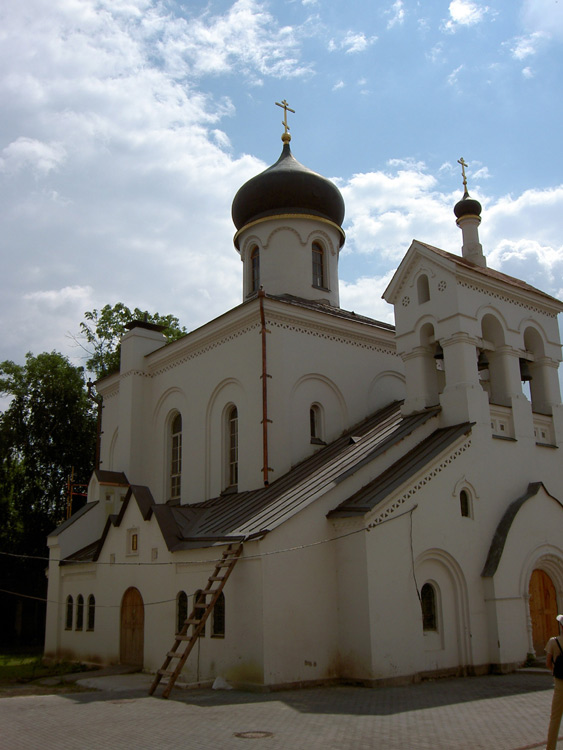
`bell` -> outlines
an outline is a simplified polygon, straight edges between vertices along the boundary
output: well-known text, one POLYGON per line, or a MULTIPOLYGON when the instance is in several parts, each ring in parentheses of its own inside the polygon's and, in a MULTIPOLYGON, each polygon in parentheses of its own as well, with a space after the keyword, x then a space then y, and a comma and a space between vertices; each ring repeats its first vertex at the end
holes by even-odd
POLYGON ((489 362, 486 355, 485 351, 481 350, 479 353, 477 365, 478 371, 480 372, 489 368, 489 362))
POLYGON ((443 360, 444 358, 444 353, 442 348, 438 341, 437 343, 434 357, 434 359, 439 360, 443 360))
POLYGON ((528 382, 532 380, 532 376, 530 372, 528 360, 524 359, 519 359, 520 367, 520 373, 522 382, 528 382))

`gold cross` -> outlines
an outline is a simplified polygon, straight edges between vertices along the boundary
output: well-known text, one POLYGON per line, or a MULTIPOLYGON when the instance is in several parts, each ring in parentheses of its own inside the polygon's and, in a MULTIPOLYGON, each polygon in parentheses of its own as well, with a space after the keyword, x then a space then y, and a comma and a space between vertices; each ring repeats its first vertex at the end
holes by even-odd
POLYGON ((284 110, 284 119, 282 123, 285 129, 285 134, 288 134, 290 129, 287 123, 287 111, 295 113, 295 110, 291 109, 288 104, 284 98, 281 103, 275 102, 276 105, 282 107, 284 110))
POLYGON ((461 157, 458 161, 462 168, 462 172, 464 189, 464 195, 468 195, 467 186, 467 181, 465 172, 465 168, 469 165, 465 162, 463 157, 461 157))

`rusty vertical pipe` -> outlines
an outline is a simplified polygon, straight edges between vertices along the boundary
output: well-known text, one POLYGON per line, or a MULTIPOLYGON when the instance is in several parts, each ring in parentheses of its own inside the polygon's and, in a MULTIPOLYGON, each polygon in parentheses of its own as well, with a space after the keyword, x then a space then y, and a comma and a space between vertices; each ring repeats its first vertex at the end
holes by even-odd
POLYGON ((264 290, 260 288, 258 295, 260 311, 261 331, 262 365, 262 371, 261 375, 262 381, 262 424, 263 446, 263 480, 266 487, 269 483, 268 434, 268 410, 267 387, 267 380, 268 376, 267 369, 266 335, 268 332, 266 328, 264 308, 264 299, 265 295, 264 290))

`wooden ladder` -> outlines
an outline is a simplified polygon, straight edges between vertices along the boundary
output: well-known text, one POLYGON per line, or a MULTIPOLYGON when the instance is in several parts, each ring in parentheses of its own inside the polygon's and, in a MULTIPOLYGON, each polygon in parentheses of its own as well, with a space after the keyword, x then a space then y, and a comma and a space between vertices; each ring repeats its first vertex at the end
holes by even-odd
POLYGON ((194 597, 193 609, 185 621, 181 631, 177 634, 171 649, 167 654, 164 663, 157 672, 148 694, 152 696, 163 677, 168 679, 162 694, 162 698, 168 698, 172 689, 201 633, 242 551, 243 545, 241 541, 237 544, 230 544, 223 553, 221 560, 217 561, 213 574, 209 578, 206 588, 199 593, 196 601, 194 597), (171 662, 175 659, 179 660, 173 669, 169 669, 171 662), (185 648, 181 649, 183 643, 185 648))

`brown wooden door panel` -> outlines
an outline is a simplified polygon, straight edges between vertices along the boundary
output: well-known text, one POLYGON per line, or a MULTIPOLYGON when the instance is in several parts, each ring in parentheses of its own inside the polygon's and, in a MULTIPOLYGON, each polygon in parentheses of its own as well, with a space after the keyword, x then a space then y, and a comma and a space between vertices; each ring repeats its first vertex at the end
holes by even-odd
POLYGON ((556 636, 558 632, 556 617, 558 613, 556 591, 550 578, 543 570, 535 569, 532 574, 529 585, 530 603, 530 613, 532 624, 532 632, 534 649, 537 656, 543 656, 545 646, 550 637, 556 636))
POLYGON ((144 606, 142 597, 138 589, 132 587, 127 589, 122 598, 121 611, 120 654, 120 663, 142 667, 144 654, 144 606))

